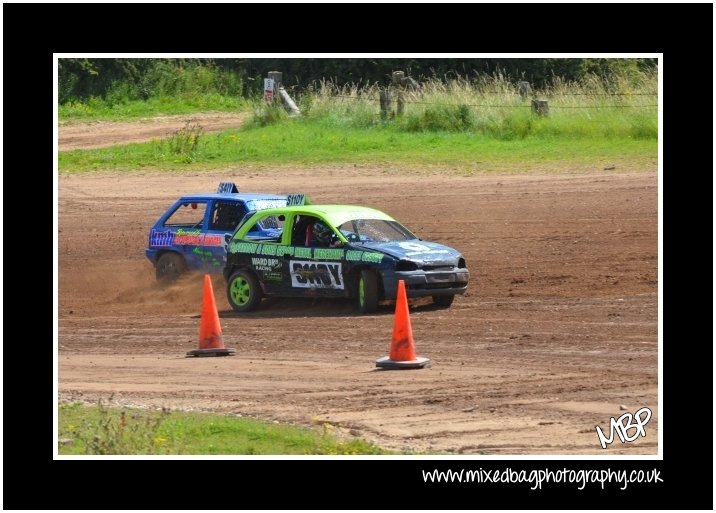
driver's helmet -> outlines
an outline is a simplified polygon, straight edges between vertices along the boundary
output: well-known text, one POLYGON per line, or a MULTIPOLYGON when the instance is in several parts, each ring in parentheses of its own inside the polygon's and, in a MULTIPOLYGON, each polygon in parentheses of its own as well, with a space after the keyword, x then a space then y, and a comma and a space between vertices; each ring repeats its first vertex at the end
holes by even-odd
POLYGON ((313 225, 312 231, 314 240, 315 240, 319 243, 327 245, 331 244, 331 238, 333 234, 332 230, 321 221, 316 221, 313 225))

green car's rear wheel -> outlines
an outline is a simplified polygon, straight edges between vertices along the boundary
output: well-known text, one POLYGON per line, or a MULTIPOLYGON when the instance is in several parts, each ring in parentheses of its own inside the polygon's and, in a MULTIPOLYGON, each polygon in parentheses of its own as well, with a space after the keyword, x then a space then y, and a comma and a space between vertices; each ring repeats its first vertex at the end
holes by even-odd
POLYGON ((358 278, 357 291, 357 298, 359 311, 362 313, 371 313, 377 311, 378 299, 378 282, 376 274, 369 270, 362 270, 358 278))
POLYGON ((263 294, 259 283, 256 277, 252 272, 245 270, 238 270, 231 275, 228 281, 227 288, 227 297, 230 304, 233 309, 238 312, 247 312, 257 308, 261 301, 263 294))

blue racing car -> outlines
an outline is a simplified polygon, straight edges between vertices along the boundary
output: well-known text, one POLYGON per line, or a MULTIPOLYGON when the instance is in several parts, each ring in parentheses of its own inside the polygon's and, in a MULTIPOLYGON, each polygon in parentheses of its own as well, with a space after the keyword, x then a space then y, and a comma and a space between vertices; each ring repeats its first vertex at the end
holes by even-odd
MULTIPOLYGON (((214 273, 221 273, 226 263, 226 236, 230 236, 244 217, 249 213, 270 208, 286 207, 287 197, 283 195, 260 193, 240 193, 237 186, 231 182, 222 182, 216 193, 193 194, 182 196, 158 219, 149 231, 148 246, 145 251, 147 257, 155 267, 156 279, 161 282, 170 282, 176 279, 185 271, 192 270, 214 273)), ((254 226, 252 235, 261 238, 278 236, 281 232, 278 221, 269 216, 264 218, 254 226)))

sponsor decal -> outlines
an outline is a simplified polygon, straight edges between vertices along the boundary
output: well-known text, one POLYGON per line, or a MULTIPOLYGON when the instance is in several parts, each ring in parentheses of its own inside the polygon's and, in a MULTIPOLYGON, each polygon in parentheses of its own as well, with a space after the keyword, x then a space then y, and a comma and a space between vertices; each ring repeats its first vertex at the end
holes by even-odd
POLYGON ((281 271, 281 263, 279 259, 271 258, 252 257, 252 264, 255 270, 260 271, 281 271))
MULTIPOLYGON (((244 242, 232 242, 229 246, 229 253, 239 253, 258 254, 272 256, 281 256, 286 255, 293 256, 296 248, 292 246, 286 246, 271 244, 264 244, 244 242)), ((310 257, 310 248, 302 248, 305 249, 309 249, 308 259, 310 257)))
POLYGON ((280 199, 256 199, 254 200, 250 200, 246 202, 249 207, 249 210, 262 210, 272 208, 280 208, 286 206, 286 200, 280 199))
POLYGON ((282 273, 278 272, 264 272, 263 276, 263 280, 266 281, 282 281, 283 277, 282 273))
POLYGON ((169 231, 160 232, 153 229, 150 235, 150 246, 192 245, 199 246, 215 246, 219 247, 223 245, 222 236, 218 235, 203 234, 198 230, 186 230, 180 229, 175 232, 169 231))
POLYGON ((192 251, 193 254, 197 255, 204 264, 209 264, 215 266, 219 266, 223 265, 223 261, 225 257, 222 255, 221 262, 217 257, 211 250, 205 250, 199 247, 195 247, 192 251))
POLYGON ((427 252, 431 251, 430 247, 419 243, 409 242, 399 242, 398 245, 402 248, 407 250, 411 250, 416 253, 427 252))
POLYGON ((297 258, 311 258, 312 256, 312 248, 300 247, 295 247, 294 254, 297 258))
POLYGON ((223 246, 223 236, 221 235, 209 234, 205 234, 202 246, 223 246))
POLYGON ((404 254, 407 256, 412 256, 426 254, 432 254, 451 253, 451 251, 446 249, 433 249, 426 245, 418 243, 410 242, 401 242, 397 244, 402 248, 411 251, 404 254))
POLYGON ((197 229, 189 230, 181 229, 181 228, 177 230, 174 243, 177 244, 184 245, 191 244, 198 245, 201 235, 201 231, 197 229))
POLYGON ((333 249, 315 248, 313 256, 315 259, 334 260, 342 260, 344 257, 344 250, 340 249, 333 249))
POLYGON ((349 261, 360 261, 372 263, 380 263, 382 260, 384 255, 381 253, 373 252, 369 252, 354 250, 347 250, 345 255, 345 259, 349 261))
POLYGON ((451 253, 451 251, 443 249, 441 250, 438 249, 434 250, 422 251, 412 252, 408 252, 404 254, 407 256, 413 256, 417 255, 434 254, 447 253, 451 253))
POLYGON ((163 232, 152 229, 150 233, 150 246, 154 246, 165 247, 173 245, 173 241, 175 236, 174 232, 168 230, 163 232))
POLYGON ((177 234, 173 242, 177 245, 201 245, 202 235, 183 234, 177 234))
POLYGON ((290 260, 290 271, 292 287, 303 288, 339 289, 344 290, 344 284, 342 274, 342 263, 338 262, 314 262, 310 261, 290 260))
POLYGON ((294 247, 292 246, 277 246, 276 251, 276 255, 278 256, 282 256, 286 255, 293 256, 294 254, 294 247))
POLYGON ((229 246, 229 252, 232 253, 251 253, 249 254, 257 253, 261 245, 260 244, 243 242, 232 242, 229 246))
POLYGON ((364 252, 362 256, 362 261, 365 262, 376 263, 380 263, 382 260, 384 255, 382 253, 368 252, 364 252))
POLYGON ((356 262, 379 263, 383 260, 384 255, 381 253, 356 250, 348 250, 328 248, 316 248, 254 243, 242 242, 232 242, 229 246, 228 252, 233 253, 244 253, 269 256, 276 256, 280 257, 286 255, 293 257, 304 259, 335 260, 346 260, 356 262))
POLYGON ((264 244, 261 250, 261 254, 264 255, 275 256, 276 254, 277 246, 275 245, 268 244, 264 244))

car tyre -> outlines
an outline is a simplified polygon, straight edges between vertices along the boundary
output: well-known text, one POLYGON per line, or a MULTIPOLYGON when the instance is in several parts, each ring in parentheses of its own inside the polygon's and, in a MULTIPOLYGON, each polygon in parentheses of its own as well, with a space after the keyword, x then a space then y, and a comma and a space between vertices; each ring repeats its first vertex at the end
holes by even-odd
POLYGON ((161 255, 157 262, 155 269, 156 281, 163 283, 171 283, 177 280, 186 270, 186 262, 182 256, 173 252, 168 252, 161 255))
POLYGON ((433 302, 436 306, 443 308, 449 308, 452 304, 456 295, 441 295, 439 296, 432 296, 433 302))
POLYGON ((227 283, 227 298, 234 311, 239 312, 247 312, 253 310, 258 307, 262 299, 263 293, 260 285, 256 277, 251 271, 241 269, 232 273, 227 283))
POLYGON ((362 270, 358 278, 357 291, 357 296, 358 308, 361 313, 371 313, 377 311, 378 301, 378 282, 376 274, 369 270, 362 270))

